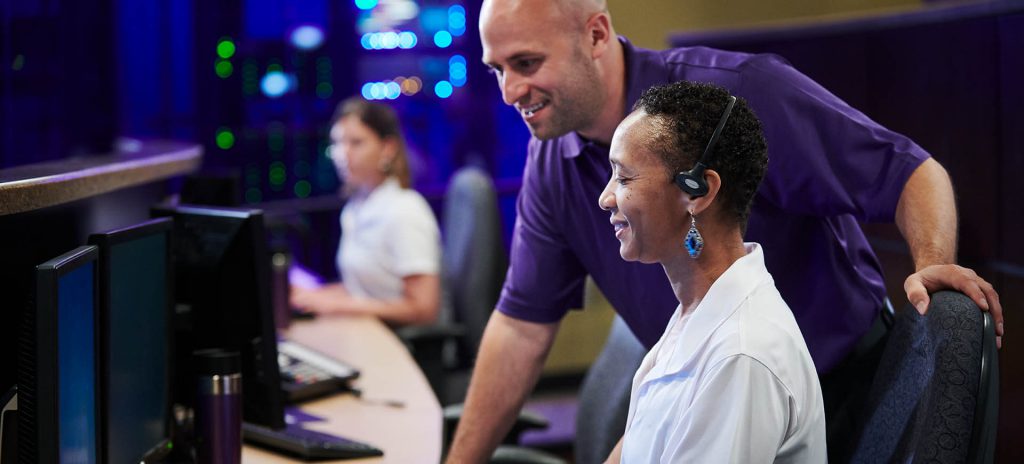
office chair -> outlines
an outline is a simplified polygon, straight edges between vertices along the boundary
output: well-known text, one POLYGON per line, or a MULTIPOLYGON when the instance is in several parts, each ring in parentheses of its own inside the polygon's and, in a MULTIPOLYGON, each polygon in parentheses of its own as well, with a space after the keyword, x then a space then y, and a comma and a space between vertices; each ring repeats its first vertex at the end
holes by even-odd
POLYGON ((576 422, 576 435, 574 443, 575 462, 580 464, 603 463, 624 433, 629 404, 631 386, 633 377, 647 351, 634 335, 620 316, 616 315, 602 351, 588 370, 580 388, 576 422))
POLYGON ((860 436, 851 462, 957 462, 984 463, 993 461, 998 407, 998 360, 992 316, 982 311, 966 296, 958 292, 943 291, 932 295, 928 313, 923 317, 910 306, 898 315, 874 380, 862 418, 860 436))
MULTIPOLYGON (((495 188, 489 175, 480 168, 469 166, 460 169, 454 174, 446 192, 442 218, 444 237, 442 264, 443 299, 441 321, 433 326, 402 328, 398 333, 407 343, 444 408, 444 443, 447 448, 459 420, 473 365, 485 327, 498 300, 508 266, 508 259, 502 236, 502 227, 495 188)), ((541 464, 562 462, 558 458, 542 452, 513 446, 503 446, 491 457, 494 463, 524 463, 541 464)), ((549 422, 541 416, 523 410, 506 439, 506 445, 514 445, 522 431, 547 427, 549 422)))
POLYGON ((455 173, 447 189, 443 208, 442 307, 439 323, 431 326, 402 328, 398 332, 411 348, 414 357, 427 377, 441 404, 445 406, 460 402, 464 399, 472 366, 485 326, 498 299, 509 261, 503 243, 496 193, 490 177, 480 168, 466 166, 455 173))

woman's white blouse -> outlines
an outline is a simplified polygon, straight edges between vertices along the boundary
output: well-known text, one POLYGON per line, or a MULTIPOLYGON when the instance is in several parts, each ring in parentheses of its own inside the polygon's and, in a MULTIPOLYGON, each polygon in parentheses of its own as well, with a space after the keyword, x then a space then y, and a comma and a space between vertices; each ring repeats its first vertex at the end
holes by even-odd
POLYGON ((423 197, 416 190, 402 188, 396 179, 390 178, 364 197, 350 199, 341 212, 341 241, 337 256, 337 265, 345 287, 352 295, 380 299, 397 299, 403 296, 403 278, 411 275, 439 273, 441 252, 439 228, 433 212, 423 197))
POLYGON ((782 299, 764 265, 763 254, 759 245, 747 243, 747 255, 733 263, 711 287, 705 297, 693 311, 684 315, 677 309, 660 340, 645 357, 634 377, 622 453, 622 463, 826 463, 825 426, 822 395, 813 363, 791 311, 782 299))

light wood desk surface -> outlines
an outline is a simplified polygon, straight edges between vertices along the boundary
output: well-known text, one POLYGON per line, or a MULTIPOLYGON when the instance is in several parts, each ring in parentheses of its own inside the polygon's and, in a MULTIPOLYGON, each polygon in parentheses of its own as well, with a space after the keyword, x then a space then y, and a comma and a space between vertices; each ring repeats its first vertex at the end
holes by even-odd
MULTIPOLYGON (((434 464, 440 461, 442 433, 442 414, 440 406, 426 379, 400 340, 378 319, 366 317, 319 317, 314 320, 294 323, 286 332, 288 338, 354 366, 362 373, 353 386, 363 391, 362 401, 349 394, 336 395, 300 405, 302 411, 326 419, 321 422, 309 422, 302 424, 305 428, 338 435, 371 444, 384 451, 384 457, 327 462, 361 463, 399 463, 406 464, 427 463, 434 464), (375 400, 403 402, 403 408, 374 403, 375 400)), ((247 445, 243 449, 243 464, 303 462, 247 445)))

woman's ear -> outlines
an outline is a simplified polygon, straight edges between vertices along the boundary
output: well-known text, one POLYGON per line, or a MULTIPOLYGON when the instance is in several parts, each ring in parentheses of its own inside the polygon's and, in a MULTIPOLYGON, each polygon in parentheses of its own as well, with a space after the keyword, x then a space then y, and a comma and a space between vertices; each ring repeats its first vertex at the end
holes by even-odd
POLYGON ((696 198, 691 198, 688 210, 693 214, 698 216, 710 209, 717 199, 717 195, 720 193, 721 185, 721 176, 714 170, 710 169, 706 169, 703 174, 708 190, 706 195, 696 198))
POLYGON ((398 154, 399 144, 398 140, 392 136, 388 136, 383 139, 381 162, 390 165, 394 162, 398 154))

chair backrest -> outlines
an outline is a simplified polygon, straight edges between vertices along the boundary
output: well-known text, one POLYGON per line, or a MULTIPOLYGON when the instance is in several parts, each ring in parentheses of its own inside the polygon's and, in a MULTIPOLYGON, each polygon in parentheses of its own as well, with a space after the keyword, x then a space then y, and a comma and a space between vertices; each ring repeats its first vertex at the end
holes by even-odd
MULTIPOLYGON (((508 266, 508 259, 504 244, 495 188, 489 175, 478 167, 464 167, 455 173, 447 189, 443 211, 444 247, 442 272, 446 299, 452 311, 452 318, 466 329, 465 345, 459 350, 462 357, 472 357, 476 354, 483 331, 500 294, 508 266)), ((462 359, 464 363, 470 360, 462 359)))
POLYGON ((630 391, 633 377, 647 351, 620 317, 616 315, 604 347, 588 371, 580 388, 576 424, 576 433, 574 454, 575 462, 581 464, 600 463, 604 461, 623 434, 628 411, 630 391))
POLYGON ((998 363, 991 317, 961 293, 944 291, 934 294, 926 317, 909 307, 898 314, 872 386, 861 422, 861 433, 852 462, 991 462, 994 452, 998 402, 998 363))

